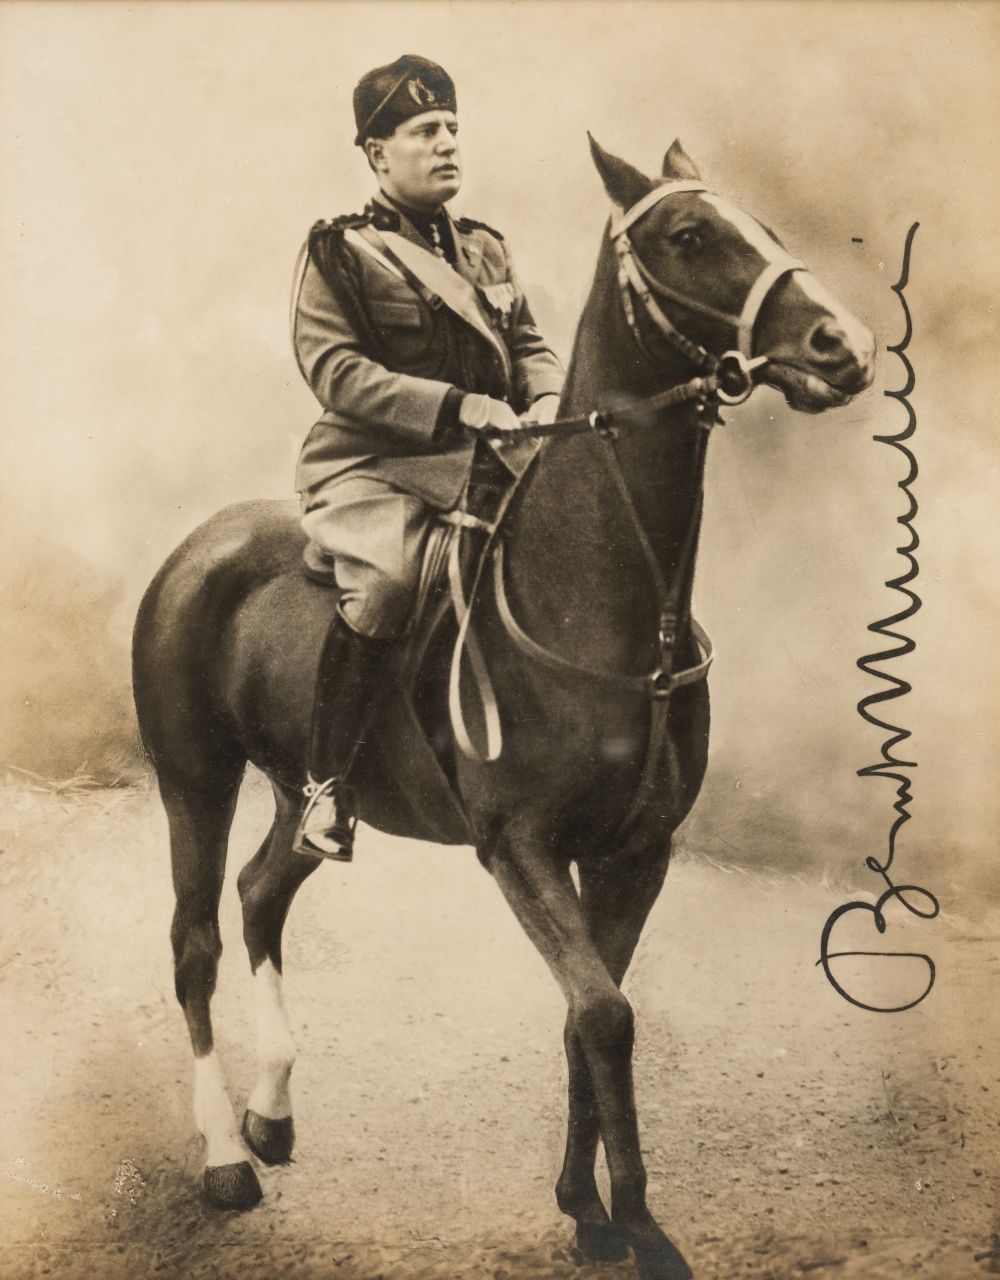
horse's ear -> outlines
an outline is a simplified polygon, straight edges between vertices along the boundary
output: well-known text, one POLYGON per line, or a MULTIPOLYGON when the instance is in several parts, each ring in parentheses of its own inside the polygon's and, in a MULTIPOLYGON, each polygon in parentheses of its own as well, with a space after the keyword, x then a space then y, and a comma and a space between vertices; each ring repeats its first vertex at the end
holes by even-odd
POLYGON ((701 181, 701 175, 695 163, 686 153, 679 139, 675 139, 666 153, 663 162, 662 177, 674 180, 690 180, 701 181))
POLYGON ((629 209, 645 196, 656 185, 654 181, 626 162, 605 151, 588 132, 590 147, 594 162, 602 178, 606 190, 612 201, 624 210, 629 209))

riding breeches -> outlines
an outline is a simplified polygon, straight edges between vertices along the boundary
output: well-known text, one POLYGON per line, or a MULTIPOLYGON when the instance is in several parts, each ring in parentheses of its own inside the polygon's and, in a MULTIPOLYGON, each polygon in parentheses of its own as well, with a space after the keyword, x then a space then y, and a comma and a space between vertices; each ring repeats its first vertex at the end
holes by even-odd
POLYGON ((374 638, 393 638, 402 635, 409 625, 419 583, 423 551, 434 513, 423 501, 375 478, 346 474, 323 488, 303 495, 302 526, 310 540, 305 559, 310 568, 332 567, 333 576, 342 593, 339 607, 347 623, 360 634, 374 638))

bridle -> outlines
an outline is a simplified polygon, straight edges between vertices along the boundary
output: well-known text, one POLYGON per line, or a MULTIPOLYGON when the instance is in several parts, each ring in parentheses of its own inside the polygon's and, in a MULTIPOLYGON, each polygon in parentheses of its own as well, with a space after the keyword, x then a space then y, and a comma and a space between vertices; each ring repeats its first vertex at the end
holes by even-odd
POLYGON ((661 201, 677 193, 707 191, 701 182, 683 180, 660 184, 629 209, 612 213, 608 233, 617 256, 620 299, 628 326, 640 350, 651 363, 657 363, 640 329, 633 294, 657 332, 700 371, 693 379, 623 406, 541 424, 525 424, 502 435, 541 438, 593 432, 605 443, 609 468, 651 575, 657 602, 659 653, 656 667, 650 673, 632 675, 583 667, 540 645, 524 631, 514 616, 506 591, 502 521, 518 486, 507 493, 493 521, 485 522, 461 507, 439 517, 453 528, 448 556, 450 588, 459 628, 452 659, 449 698, 453 730, 462 754, 480 762, 497 760, 502 744, 499 711, 485 662, 471 629, 472 611, 482 571, 492 550, 495 603, 504 628, 519 650, 550 669, 649 697, 652 712, 640 782, 618 834, 632 833, 657 785, 671 694, 678 688, 704 679, 715 656, 710 638, 694 617, 689 618, 692 636, 701 651, 701 660, 690 668, 674 671, 674 654, 682 627, 681 604, 700 524, 701 498, 697 497, 680 547, 672 582, 668 583, 637 511, 615 447, 619 427, 648 420, 651 413, 696 400, 701 411, 697 466, 702 473, 708 432, 719 421, 717 405, 739 405, 748 399, 754 388, 753 372, 768 361, 768 355, 752 355, 753 331, 761 309, 777 284, 791 273, 808 269, 779 246, 752 284, 739 315, 726 313, 679 292, 655 278, 638 258, 629 233, 634 224, 661 201), (737 346, 717 357, 682 332, 659 306, 658 296, 680 307, 726 323, 735 330, 737 346), (462 653, 468 648, 486 727, 486 752, 474 746, 464 719, 460 689, 462 653), (459 551, 461 529, 478 529, 487 535, 468 594, 462 582, 459 551))
POLYGON ((618 261, 618 286, 627 323, 639 347, 652 362, 653 358, 642 334, 633 301, 633 294, 641 303, 650 322, 670 344, 713 381, 705 397, 729 405, 741 404, 753 391, 752 371, 767 362, 768 355, 753 357, 753 331, 761 309, 777 284, 791 273, 808 270, 803 263, 775 244, 775 251, 752 284, 739 315, 724 312, 688 296, 655 278, 637 255, 629 233, 634 224, 666 198, 684 192, 707 192, 707 188, 698 181, 680 180, 659 185, 627 210, 613 212, 608 230, 618 261), (665 298, 688 311, 704 315, 730 326, 736 333, 737 347, 716 357, 704 347, 683 334, 661 308, 656 297, 665 298))

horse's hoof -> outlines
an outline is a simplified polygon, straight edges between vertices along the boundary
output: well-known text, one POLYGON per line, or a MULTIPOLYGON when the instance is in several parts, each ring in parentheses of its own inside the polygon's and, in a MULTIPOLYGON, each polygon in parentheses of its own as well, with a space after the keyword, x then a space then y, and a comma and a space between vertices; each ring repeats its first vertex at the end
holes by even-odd
POLYGON ((585 1258, 596 1261, 613 1262, 624 1260, 628 1255, 628 1248, 622 1232, 610 1223, 588 1223, 577 1223, 576 1242, 578 1248, 585 1258))
POLYGON ((665 1235, 658 1233, 658 1238, 648 1239, 641 1236, 632 1236, 629 1241, 634 1253, 639 1276, 644 1280, 692 1280, 692 1271, 681 1253, 665 1235))
POLYGON ((242 1126, 242 1135, 251 1152, 267 1165, 289 1164, 294 1143, 294 1124, 291 1116, 278 1119, 273 1119, 262 1116, 248 1108, 244 1114, 242 1126))
POLYGON ((256 1175, 248 1160, 235 1163, 206 1167, 203 1176, 203 1191, 209 1202, 220 1208, 238 1210, 250 1209, 262 1200, 262 1191, 256 1175))

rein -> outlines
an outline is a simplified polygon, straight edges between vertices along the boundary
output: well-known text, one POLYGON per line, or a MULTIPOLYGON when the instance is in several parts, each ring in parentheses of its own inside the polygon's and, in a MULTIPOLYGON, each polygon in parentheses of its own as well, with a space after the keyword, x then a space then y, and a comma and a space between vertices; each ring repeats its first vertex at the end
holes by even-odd
POLYGON ((697 401, 701 436, 696 466, 703 471, 708 434, 720 421, 717 406, 745 403, 754 389, 753 372, 768 361, 767 355, 752 357, 752 331, 762 306, 779 280, 806 267, 781 249, 756 278, 739 315, 724 313, 683 295, 653 278, 635 254, 628 232, 636 221, 665 198, 675 193, 707 191, 699 182, 679 181, 657 186, 630 209, 612 216, 609 232, 618 260, 618 284, 626 321, 641 351, 653 362, 638 325, 632 294, 636 294, 652 324, 670 344, 703 372, 688 381, 620 407, 486 434, 496 437, 547 438, 593 432, 606 444, 606 459, 650 572, 657 601, 659 654, 656 667, 650 673, 633 675, 599 670, 576 664, 539 644, 526 633, 514 617, 506 591, 504 545, 499 529, 519 482, 508 493, 493 523, 480 520, 461 508, 440 517, 453 526, 449 551, 449 580, 459 631, 450 667, 449 708, 456 741, 464 755, 481 763, 496 761, 503 746, 499 710, 488 672, 471 630, 471 614, 483 568, 492 548, 495 603, 503 626, 517 647, 535 661, 557 671, 648 696, 653 710, 640 782, 620 831, 632 831, 656 785, 671 695, 675 689, 704 679, 715 656, 711 640, 699 623, 690 616, 690 632, 702 654, 695 666, 674 672, 674 653, 680 632, 680 604, 701 518, 701 493, 695 502, 681 546, 673 583, 667 583, 634 503, 615 446, 619 430, 666 409, 697 401), (654 291, 681 306, 729 323, 736 331, 738 346, 717 357, 679 331, 653 298, 654 291), (486 751, 475 747, 465 722, 460 691, 461 659, 467 645, 486 725, 486 751), (476 528, 487 534, 468 597, 463 589, 460 568, 460 530, 476 528))

